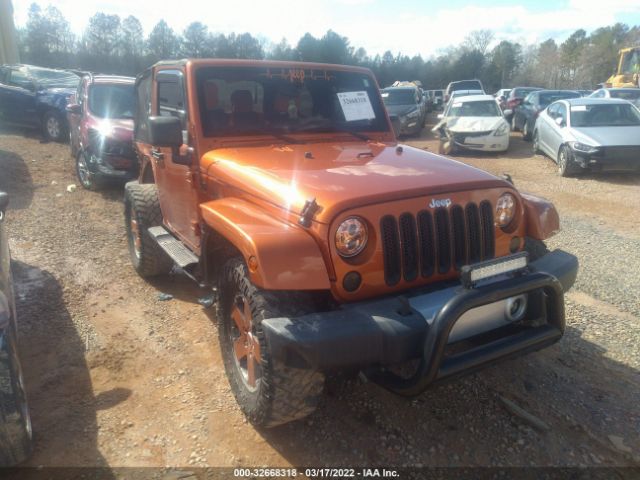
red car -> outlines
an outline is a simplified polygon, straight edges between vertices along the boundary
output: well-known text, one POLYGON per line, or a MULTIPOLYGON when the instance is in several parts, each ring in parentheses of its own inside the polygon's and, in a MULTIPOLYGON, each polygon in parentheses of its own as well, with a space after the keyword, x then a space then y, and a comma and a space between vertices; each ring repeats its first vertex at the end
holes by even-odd
POLYGON ((133 147, 133 118, 135 110, 135 79, 131 77, 86 74, 82 79, 75 94, 66 109, 70 127, 70 142, 71 154, 76 162, 76 172, 79 180, 83 187, 90 190, 96 190, 108 179, 131 180, 137 176, 138 164, 133 147))

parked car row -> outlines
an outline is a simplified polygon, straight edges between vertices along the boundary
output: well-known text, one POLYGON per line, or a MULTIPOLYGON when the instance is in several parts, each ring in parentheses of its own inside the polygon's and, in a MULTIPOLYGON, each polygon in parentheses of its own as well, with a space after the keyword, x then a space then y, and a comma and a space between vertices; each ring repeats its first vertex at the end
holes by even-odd
POLYGON ((0 122, 25 127, 41 129, 45 139, 52 141, 63 141, 69 139, 71 154, 75 161, 78 180, 83 187, 94 191, 107 179, 133 179, 137 173, 137 159, 133 146, 133 117, 136 104, 134 94, 134 78, 109 75, 94 75, 87 72, 50 69, 26 65, 6 65, 0 67, 0 122))

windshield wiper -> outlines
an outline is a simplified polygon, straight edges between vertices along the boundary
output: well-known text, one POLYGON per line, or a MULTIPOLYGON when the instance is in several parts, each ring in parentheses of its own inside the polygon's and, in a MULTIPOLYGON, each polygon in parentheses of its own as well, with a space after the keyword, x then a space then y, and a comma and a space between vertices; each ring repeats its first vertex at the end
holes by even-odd
POLYGON ((274 137, 287 143, 296 144, 303 144, 307 142, 305 142, 299 139, 294 138, 276 131, 269 130, 264 133, 266 133, 274 137))
POLYGON ((361 133, 345 129, 337 128, 329 126, 313 126, 311 127, 304 127, 296 129, 296 132, 303 132, 330 133, 346 133, 351 135, 361 140, 365 141, 369 141, 371 139, 369 137, 361 133))

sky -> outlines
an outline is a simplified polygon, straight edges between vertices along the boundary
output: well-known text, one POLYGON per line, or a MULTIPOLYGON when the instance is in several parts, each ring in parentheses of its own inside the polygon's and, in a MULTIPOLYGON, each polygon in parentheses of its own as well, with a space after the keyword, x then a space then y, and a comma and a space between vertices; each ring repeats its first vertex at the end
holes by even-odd
MULTIPOLYGON (((44 7, 50 3, 62 11, 75 33, 81 34, 92 15, 99 11, 124 17, 134 15, 141 21, 146 35, 160 19, 164 19, 174 30, 180 32, 191 22, 200 21, 208 26, 209 30, 217 33, 248 32, 264 41, 277 43, 285 37, 292 46, 307 32, 320 38, 329 28, 349 38, 352 46, 365 48, 370 55, 381 54, 388 50, 412 56, 418 53, 427 58, 447 47, 459 45, 472 30, 489 29, 495 32, 494 44, 503 39, 529 44, 552 38, 560 42, 578 28, 589 31, 618 22, 640 26, 640 0, 493 0, 489 1, 447 0, 435 1, 417 0, 236 0, 225 2, 218 0, 201 1, 189 0, 111 0, 107 1, 73 0, 35 1, 44 7)), ((24 26, 27 20, 28 9, 33 0, 13 0, 15 24, 19 27, 24 26)))

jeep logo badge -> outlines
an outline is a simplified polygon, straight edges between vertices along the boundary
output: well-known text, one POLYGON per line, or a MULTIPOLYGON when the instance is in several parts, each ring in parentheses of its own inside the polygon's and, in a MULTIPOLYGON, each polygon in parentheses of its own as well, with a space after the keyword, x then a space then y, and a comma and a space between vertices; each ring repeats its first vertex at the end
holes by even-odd
POLYGON ((445 207, 449 207, 450 206, 452 202, 449 198, 443 199, 434 199, 433 198, 428 206, 431 208, 445 207))

